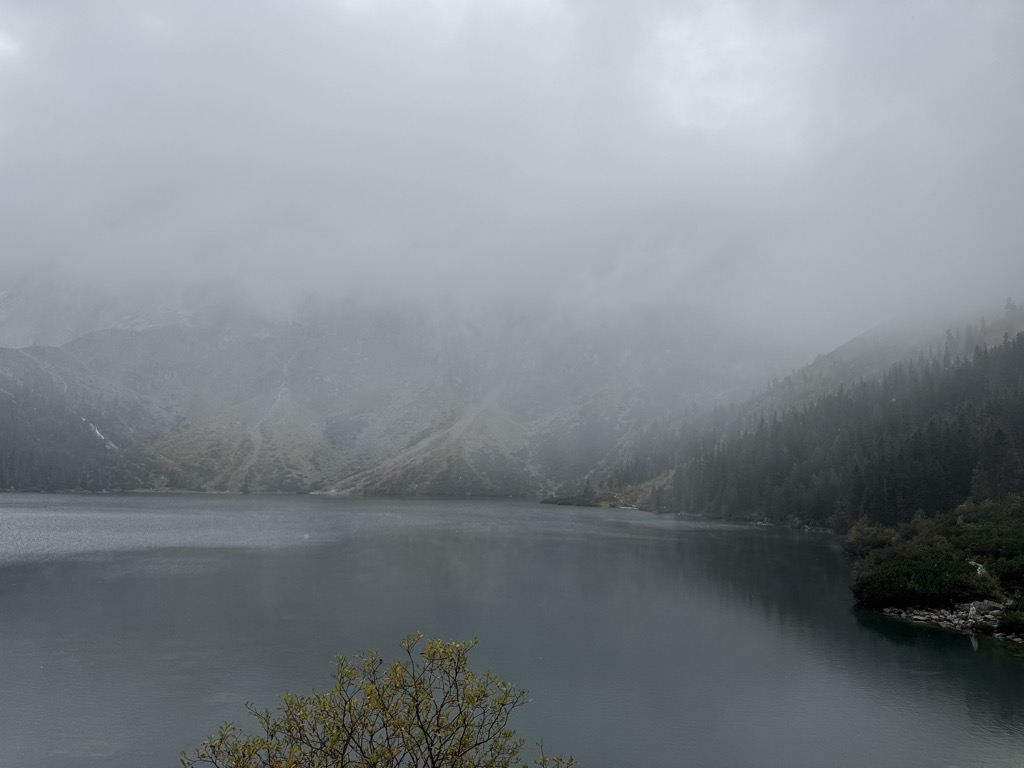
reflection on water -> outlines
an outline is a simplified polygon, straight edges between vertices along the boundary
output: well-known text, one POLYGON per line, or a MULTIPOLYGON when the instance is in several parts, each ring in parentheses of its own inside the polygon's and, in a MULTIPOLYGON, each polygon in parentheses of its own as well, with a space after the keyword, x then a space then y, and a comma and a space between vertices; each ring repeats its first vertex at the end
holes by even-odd
POLYGON ((175 765, 178 750, 195 745, 223 719, 242 719, 245 700, 271 706, 282 691, 329 686, 333 656, 372 647, 397 650, 397 640, 413 629, 448 637, 480 637, 476 662, 529 689, 533 700, 516 721, 529 742, 541 737, 552 751, 573 752, 585 765, 806 766, 1021 765, 1024 752, 1024 660, 983 639, 975 653, 967 637, 852 611, 847 562, 827 537, 702 523, 623 510, 567 509, 512 502, 404 502, 310 498, 173 496, 89 497, 1 496, 0 506, 0 738, 5 766, 175 765))

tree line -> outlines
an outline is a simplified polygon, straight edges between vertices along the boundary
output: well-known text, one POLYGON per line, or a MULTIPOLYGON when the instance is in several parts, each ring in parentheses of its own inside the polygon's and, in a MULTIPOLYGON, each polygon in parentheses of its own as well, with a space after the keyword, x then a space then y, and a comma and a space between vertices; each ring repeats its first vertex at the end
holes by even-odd
POLYGON ((892 365, 878 380, 863 381, 820 396, 808 404, 763 415, 744 429, 708 428, 676 447, 681 454, 669 480, 653 492, 650 504, 660 511, 683 511, 715 517, 825 526, 844 532, 860 519, 891 526, 909 522, 918 510, 928 515, 952 509, 968 499, 999 499, 1024 490, 1021 449, 1024 444, 1024 332, 992 348, 980 344, 969 358, 943 356, 892 365))

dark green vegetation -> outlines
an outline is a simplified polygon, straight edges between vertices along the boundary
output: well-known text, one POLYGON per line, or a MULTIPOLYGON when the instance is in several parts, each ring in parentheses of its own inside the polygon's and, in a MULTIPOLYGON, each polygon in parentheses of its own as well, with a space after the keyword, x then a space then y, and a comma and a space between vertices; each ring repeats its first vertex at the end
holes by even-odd
MULTIPOLYGON (((878 379, 865 379, 813 397, 808 403, 766 413, 756 401, 743 415, 711 425, 698 435, 682 436, 674 445, 677 463, 667 480, 655 489, 649 504, 662 511, 684 511, 713 517, 831 528, 848 536, 847 549, 860 559, 854 591, 859 603, 867 607, 902 606, 939 607, 984 597, 1013 600, 1024 591, 1024 508, 1019 495, 1024 488, 1024 332, 991 348, 981 344, 967 358, 949 353, 956 340, 951 333, 944 353, 890 366, 878 379)), ((1010 612, 1003 621, 1007 626, 1021 619, 1010 612)), ((1020 312, 1008 302, 1008 312, 1020 312)))
POLYGON ((980 347, 969 361, 927 361, 894 365, 879 381, 865 381, 822 396, 807 406, 763 417, 751 428, 735 432, 710 431, 695 439, 667 485, 660 488, 653 500, 658 509, 682 510, 715 517, 830 526, 843 533, 859 520, 893 526, 909 522, 919 509, 929 515, 951 509, 969 498, 1001 498, 1024 489, 1019 445, 1024 445, 1024 334, 992 349, 980 347))
POLYGON ((1023 584, 1006 571, 1006 564, 1024 554, 1024 518, 1020 517, 1020 499, 1003 502, 968 503, 930 519, 918 514, 910 523, 895 528, 885 528, 860 523, 849 532, 846 544, 848 550, 863 557, 857 566, 854 594, 860 604, 870 608, 897 607, 947 608, 956 603, 985 598, 1006 597, 1006 590, 1017 592, 1023 584), (1012 576, 1004 582, 998 578, 999 573, 1012 576))
MULTIPOLYGON (((208 764, 217 768, 327 768, 334 765, 355 768, 505 768, 522 766, 520 756, 524 743, 508 725, 510 714, 527 702, 526 693, 486 672, 478 674, 468 668, 468 654, 476 642, 427 640, 417 652, 422 635, 414 634, 401 643, 405 658, 387 665, 373 650, 353 661, 339 658, 334 686, 328 692, 299 696, 285 693, 278 713, 248 707, 259 724, 259 734, 247 735, 228 722, 190 756, 183 754, 181 762, 185 768, 208 764)), ((543 756, 536 761, 539 766, 571 766, 574 760, 543 756)))
MULTIPOLYGON (((845 543, 846 549, 859 558, 853 590, 858 603, 868 608, 909 607, 947 608, 954 604, 982 598, 1011 601, 1018 605, 1024 593, 1024 497, 1013 495, 1001 500, 969 501, 954 509, 929 518, 919 513, 907 524, 892 528, 860 522, 850 530, 845 543)), ((998 629, 1007 633, 1024 634, 1024 613, 1017 607, 1004 612, 998 629)))

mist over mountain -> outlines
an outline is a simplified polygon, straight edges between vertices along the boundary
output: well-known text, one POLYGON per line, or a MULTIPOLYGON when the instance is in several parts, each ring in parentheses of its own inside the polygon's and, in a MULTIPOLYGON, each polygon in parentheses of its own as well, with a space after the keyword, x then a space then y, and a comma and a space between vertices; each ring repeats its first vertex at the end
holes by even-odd
MULTIPOLYGON (((543 494, 585 483, 634 453, 652 424, 674 429, 704 409, 736 400, 893 317, 932 318, 941 334, 957 315, 1002 302, 1024 283, 1024 93, 1017 73, 1024 71, 1024 7, 1011 3, 848 4, 728 2, 581 3, 573 0, 384 2, 167 2, 55 4, 13 0, 0 7, 0 337, 8 476, 0 485, 47 488, 176 487, 209 490, 328 490, 344 492, 543 494)), ((860 375, 837 366, 824 378, 860 375)))
MULTIPOLYGON (((276 323, 246 312, 199 315, 170 323, 93 331, 58 347, 37 346, 4 351, 5 406, 24 418, 11 424, 2 439, 10 451, 39 438, 24 412, 59 414, 103 469, 90 470, 92 459, 60 488, 170 488, 199 490, 539 495, 573 484, 615 455, 619 443, 647 424, 662 419, 684 420, 717 402, 734 400, 763 378, 782 353, 711 328, 682 324, 654 310, 610 315, 606 322, 582 323, 504 306, 474 315, 428 313, 419 308, 383 309, 352 305, 276 323)), ((44 472, 0 484, 51 487, 44 472)))
MULTIPOLYGON (((277 322, 257 312, 219 303, 168 317, 163 308, 113 313, 118 319, 60 345, 0 350, 0 487, 48 490, 150 489, 249 492, 314 492, 407 495, 494 495, 528 497, 574 494, 585 486, 624 487, 655 481, 715 413, 735 413, 733 430, 762 417, 805 405, 846 385, 878 378, 894 363, 907 359, 958 361, 1021 327, 1020 310, 1009 301, 1002 317, 963 328, 925 324, 875 329, 786 376, 779 361, 799 361, 799 353, 730 330, 676 309, 642 307, 626 312, 614 307, 590 317, 507 304, 476 311, 366 305, 313 306, 277 322)), ((102 322, 108 305, 83 315, 77 326, 102 322)))
POLYGON ((882 343, 865 356, 861 339, 803 369, 732 414, 700 429, 689 429, 674 446, 674 455, 661 457, 665 470, 649 502, 658 509, 785 523, 823 525, 844 533, 856 524, 892 526, 949 512, 967 501, 1000 500, 1024 490, 1024 455, 1021 451, 1024 416, 1024 312, 1011 300, 999 320, 948 330, 942 347, 919 347, 916 354, 878 368, 877 363, 893 350, 882 343), (830 362, 844 365, 853 375, 830 381, 830 362))
MULTIPOLYGON (((894 314, 1002 301, 1024 277, 1022 204, 1024 104, 1016 74, 1024 68, 1024 9, 1013 3, 848 4, 727 2, 584 3, 567 0, 402 3, 307 0, 293 4, 154 0, 60 4, 13 0, 0 7, 0 292, 13 283, 59 292, 41 322, 59 318, 67 305, 107 307, 135 294, 143 306, 192 309, 195 294, 231 298, 279 319, 313 301, 477 307, 517 300, 586 313, 612 305, 674 307, 811 355, 831 349, 894 314)), ((23 328, 10 343, 64 343, 64 333, 35 338, 23 328)))

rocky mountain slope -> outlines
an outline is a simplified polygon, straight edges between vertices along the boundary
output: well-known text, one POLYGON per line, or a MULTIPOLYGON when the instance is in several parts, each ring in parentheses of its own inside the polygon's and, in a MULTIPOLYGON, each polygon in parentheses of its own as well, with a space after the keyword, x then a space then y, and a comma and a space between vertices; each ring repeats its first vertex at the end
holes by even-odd
POLYGON ((239 311, 93 331, 60 346, 0 350, 0 487, 23 489, 145 489, 529 496, 571 490, 598 466, 614 461, 618 447, 651 421, 677 419, 766 378, 778 351, 654 312, 599 314, 585 321, 509 309, 460 314, 361 306, 312 311, 282 323, 239 311))

